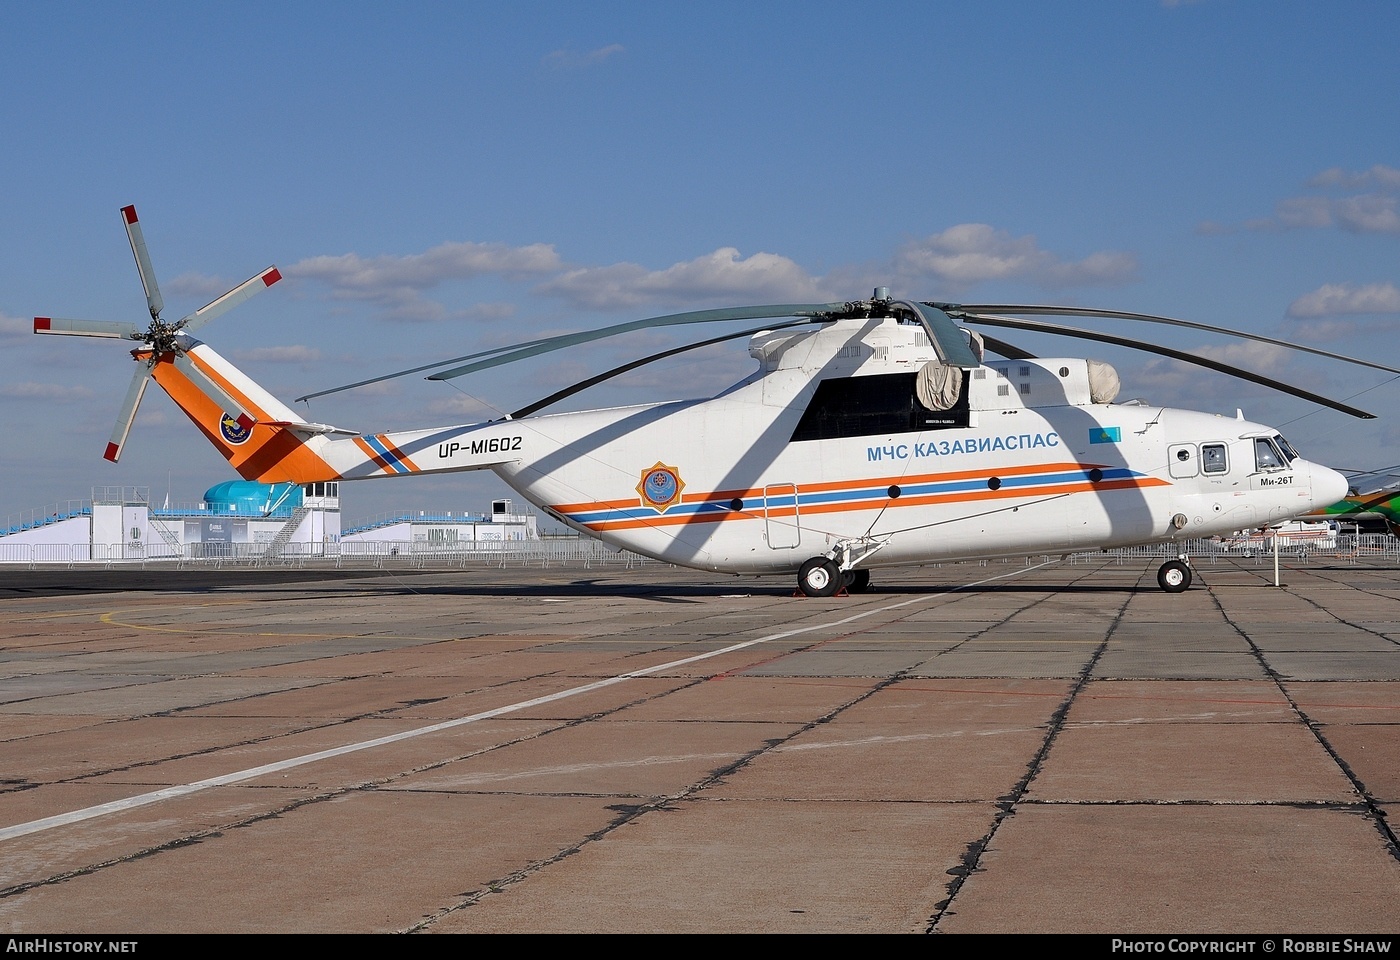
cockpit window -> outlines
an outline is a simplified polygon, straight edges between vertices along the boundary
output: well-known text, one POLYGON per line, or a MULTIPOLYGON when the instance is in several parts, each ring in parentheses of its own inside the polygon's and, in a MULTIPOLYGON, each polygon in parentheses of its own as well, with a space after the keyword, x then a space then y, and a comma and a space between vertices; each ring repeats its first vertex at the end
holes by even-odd
POLYGON ((1262 471, 1270 471, 1282 469, 1286 463, 1282 455, 1269 438, 1256 438, 1254 442, 1256 462, 1256 469, 1262 471))
POLYGON ((1226 445, 1217 443, 1203 444, 1201 450, 1203 472, 1207 474, 1216 474, 1228 472, 1228 465, 1226 455, 1226 445))
POLYGON ((1298 455, 1288 442, 1280 435, 1273 437, 1273 439, 1285 458, 1290 464, 1293 460, 1298 459, 1298 455))

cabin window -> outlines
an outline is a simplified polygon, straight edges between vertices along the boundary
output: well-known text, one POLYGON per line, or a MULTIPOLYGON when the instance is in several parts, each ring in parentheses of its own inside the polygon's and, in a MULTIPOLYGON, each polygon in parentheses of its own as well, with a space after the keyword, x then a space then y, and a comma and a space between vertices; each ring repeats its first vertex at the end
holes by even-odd
POLYGON ((956 404, 949 410, 933 411, 923 406, 916 397, 916 372, 829 379, 820 382, 792 435, 792 442, 802 441, 892 434, 967 426, 969 419, 966 377, 956 404))
POLYGON ((1201 449, 1202 463, 1202 471, 1207 474, 1221 474, 1227 472, 1228 468, 1226 453, 1226 446, 1222 444, 1204 444, 1201 449))
POLYGON ((1260 471, 1276 471, 1284 468, 1286 464, 1282 455, 1268 438, 1256 438, 1254 442, 1256 465, 1256 469, 1260 471))

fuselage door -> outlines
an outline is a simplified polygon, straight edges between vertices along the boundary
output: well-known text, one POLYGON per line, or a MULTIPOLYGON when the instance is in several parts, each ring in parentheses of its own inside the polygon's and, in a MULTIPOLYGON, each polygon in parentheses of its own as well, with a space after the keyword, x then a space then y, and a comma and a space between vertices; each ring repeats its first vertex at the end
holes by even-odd
POLYGON ((797 547, 800 542, 800 524, 796 484, 780 483, 764 486, 764 509, 767 541, 771 549, 789 549, 797 547))
POLYGON ((1199 463, 1195 444, 1185 443, 1168 445, 1168 458, 1169 474, 1172 478, 1181 479, 1195 477, 1199 471, 1199 463))

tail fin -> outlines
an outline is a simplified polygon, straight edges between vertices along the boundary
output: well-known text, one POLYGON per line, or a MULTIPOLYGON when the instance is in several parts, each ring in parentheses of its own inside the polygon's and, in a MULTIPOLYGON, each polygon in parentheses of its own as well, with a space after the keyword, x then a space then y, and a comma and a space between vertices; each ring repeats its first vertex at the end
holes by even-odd
MULTIPOLYGON (((157 355, 150 374, 243 478, 267 483, 284 482, 305 483, 339 479, 339 475, 322 455, 327 433, 353 433, 318 424, 309 424, 205 343, 189 338, 184 354, 204 377, 192 378, 179 368, 171 354, 157 355), (254 422, 247 426, 247 418, 226 409, 224 404, 200 381, 205 378, 244 407, 254 422)), ((139 360, 150 361, 151 351, 134 351, 139 360)))

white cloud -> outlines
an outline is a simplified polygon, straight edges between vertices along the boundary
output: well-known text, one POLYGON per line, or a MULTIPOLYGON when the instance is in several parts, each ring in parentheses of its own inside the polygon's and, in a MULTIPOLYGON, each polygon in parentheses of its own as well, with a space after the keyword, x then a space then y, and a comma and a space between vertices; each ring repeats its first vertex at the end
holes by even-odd
POLYGON ((33 336, 33 319, 12 317, 0 312, 0 340, 17 340, 23 337, 33 336))
POLYGON ((562 298, 577 308, 597 310, 661 309, 705 302, 831 302, 865 295, 873 284, 922 288, 931 278, 945 287, 965 287, 991 280, 1017 280, 1050 288, 1123 283, 1136 278, 1137 258, 1124 252, 1101 251, 1073 261, 1040 248, 1034 236, 1016 237, 985 224, 962 224, 902 247, 889 262, 834 267, 826 277, 814 276, 787 256, 762 251, 745 257, 736 247, 725 247, 657 270, 632 262, 567 269, 552 244, 511 247, 499 244, 447 243, 419 255, 366 257, 355 254, 307 258, 283 271, 288 277, 325 283, 333 300, 373 303, 390 319, 411 322, 500 320, 513 316, 515 308, 509 303, 486 303, 453 310, 423 293, 444 281, 496 276, 509 280, 543 278, 533 292, 562 298))
POLYGON ((561 296, 582 307, 604 309, 635 307, 653 303, 680 303, 726 297, 738 300, 800 302, 818 297, 820 284, 793 261, 776 254, 758 253, 744 259, 736 248, 727 247, 655 272, 633 263, 572 270, 540 286, 540 292, 561 296))
MULTIPOLYGON (((1276 203, 1273 216, 1249 220, 1242 224, 1244 229, 1258 231, 1282 231, 1298 229, 1338 229, 1354 233, 1400 234, 1400 169, 1377 165, 1365 171, 1353 173, 1337 168, 1328 169, 1309 179, 1305 186, 1320 191, 1319 195, 1286 198, 1276 203), (1324 193, 1333 189, 1352 192, 1346 196, 1329 196, 1324 193)), ((1199 230, 1208 233, 1227 232, 1217 224, 1202 224, 1199 230)))
MULTIPOLYGON (((1156 356, 1125 377, 1120 399, 1144 397, 1155 403, 1186 406, 1196 409, 1210 409, 1214 403, 1227 411, 1262 390, 1273 391, 1269 388, 1189 362, 1156 356)), ((1283 346, 1251 341, 1188 348, 1187 352, 1283 382, 1293 382, 1298 378, 1287 369, 1293 353, 1283 346)))
POLYGON ((285 346, 270 346, 234 351, 232 353, 233 358, 240 362, 307 363, 319 361, 322 357, 321 350, 302 345, 287 345, 285 346))
POLYGON ((185 273, 176 277, 168 283, 161 283, 160 286, 164 292, 209 302, 230 290, 241 281, 229 282, 223 278, 194 273, 185 273))
POLYGON ((1400 169, 1376 164, 1368 170, 1357 173, 1351 173, 1335 167, 1321 172, 1308 181, 1307 186, 1316 188, 1337 187, 1348 189, 1359 189, 1370 186, 1374 186, 1386 189, 1400 190, 1400 169))
POLYGON ((34 399, 52 402, 74 402, 90 400, 93 396, 92 390, 82 386, 65 386, 56 384, 27 381, 0 385, 0 396, 23 400, 34 399))
POLYGON ((473 397, 462 394, 455 394, 434 399, 424 406, 423 410, 427 415, 454 418, 465 418, 469 421, 480 419, 501 417, 503 413, 490 405, 473 397))
POLYGON ((352 253, 335 256, 319 256, 300 261, 283 272, 290 277, 320 280, 332 286, 338 296, 351 299, 378 299, 387 291, 427 289, 446 281, 493 275, 521 277, 551 273, 561 268, 560 260, 552 245, 541 244, 513 247, 499 243, 446 242, 423 253, 402 256, 384 255, 368 258, 352 253))
POLYGON ((1326 317, 1346 314, 1389 313, 1400 313, 1400 289, 1391 282, 1356 286, 1348 284, 1327 284, 1295 300, 1286 310, 1290 317, 1304 318, 1326 317))
POLYGON ((422 292, 445 282, 489 276, 520 279, 556 273, 563 266, 553 246, 539 243, 516 248, 501 243, 447 242, 422 253, 402 256, 385 255, 368 258, 353 253, 304 259, 282 271, 290 278, 319 281, 330 286, 332 299, 370 302, 386 309, 391 319, 414 322, 483 318, 494 319, 509 315, 514 308, 501 304, 480 305, 465 311, 450 311, 442 304, 422 298, 422 292))
POLYGON ((1041 248, 1033 235, 1017 237, 986 224, 970 223, 957 225, 924 239, 905 244, 896 254, 895 269, 900 276, 911 281, 928 278, 953 286, 964 287, 987 281, 1021 280, 1051 287, 1123 283, 1135 278, 1137 259, 1127 252, 1101 251, 1079 261, 1067 261, 1041 248))
POLYGON ((1277 376, 1281 373, 1294 353, 1287 348, 1280 345, 1248 340, 1202 347, 1189 351, 1215 361, 1248 369, 1254 372, 1277 376))
POLYGON ((1364 333, 1366 327, 1354 320, 1326 319, 1308 319, 1297 322, 1292 328, 1294 338, 1299 342, 1322 343, 1346 340, 1364 333))
POLYGON ((614 43, 583 53, 567 49, 555 50, 543 58, 545 64, 556 69, 578 69, 596 65, 624 52, 623 45, 614 43))

